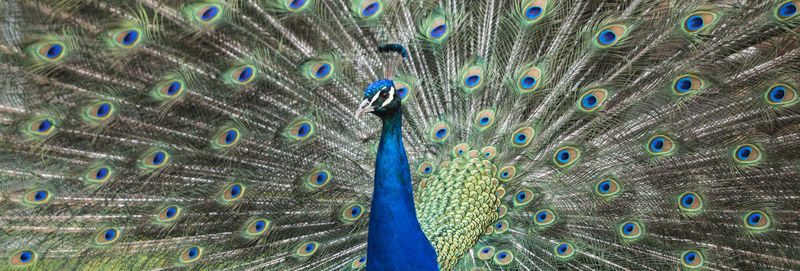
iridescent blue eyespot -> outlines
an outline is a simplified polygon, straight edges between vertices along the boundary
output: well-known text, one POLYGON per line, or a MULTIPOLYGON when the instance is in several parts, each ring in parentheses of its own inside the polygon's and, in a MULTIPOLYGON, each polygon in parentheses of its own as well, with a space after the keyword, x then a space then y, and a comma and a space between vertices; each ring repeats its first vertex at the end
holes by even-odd
POLYGON ((208 21, 212 19, 216 16, 220 9, 214 6, 212 6, 208 8, 202 13, 200 18, 204 21, 208 21))
POLYGON ((695 31, 700 29, 703 28, 703 27, 705 23, 703 18, 699 15, 695 15, 690 17, 686 20, 686 28, 689 30, 695 31))
POLYGON ((750 157, 752 150, 752 148, 748 146, 743 146, 745 147, 740 148, 737 152, 738 159, 742 160, 746 160, 750 157))
POLYGON ((297 132, 296 136, 301 137, 303 137, 307 135, 310 130, 310 126, 307 124, 301 124, 297 131, 297 132))
POLYGON ((793 16, 797 13, 797 5, 794 3, 790 1, 783 4, 779 7, 778 12, 778 17, 782 19, 784 19, 793 16))
POLYGON ((613 31, 609 30, 604 30, 599 34, 597 39, 600 44, 607 45, 613 44, 616 40, 617 36, 613 31))
POLYGON ((110 229, 106 230, 103 237, 107 241, 113 240, 116 235, 116 231, 113 229, 110 229))
POLYGON ((307 252, 311 252, 315 248, 315 244, 311 243, 312 244, 307 244, 304 249, 307 252))
POLYGON ((677 81, 676 86, 675 84, 675 89, 680 92, 686 92, 692 89, 692 81, 690 78, 686 77, 684 77, 677 81))
POLYGON ((176 215, 178 210, 177 209, 176 207, 168 207, 165 212, 165 216, 167 219, 171 219, 172 218, 176 215))
POLYGON ((236 131, 232 130, 231 130, 227 132, 225 136, 225 143, 227 144, 231 144, 236 140, 237 136, 237 135, 236 131))
POLYGON ((760 211, 751 211, 745 218, 745 224, 749 229, 754 230, 760 230, 767 229, 771 224, 770 218, 764 212, 760 211))
POLYGON ((447 129, 443 128, 438 130, 437 129, 436 135, 435 133, 436 137, 441 138, 445 136, 447 132, 447 129))
POLYGON ((379 10, 380 5, 381 4, 377 2, 369 4, 366 8, 365 7, 362 11, 362 15, 366 17, 370 16, 374 14, 379 10))
POLYGON ((541 210, 536 213, 534 223, 539 226, 546 226, 552 224, 555 220, 555 216, 553 212, 549 210, 545 209, 541 210))
POLYGON ((447 28, 446 24, 442 24, 433 28, 430 32, 430 36, 434 38, 438 38, 443 36, 446 32, 446 28, 447 28))
POLYGON ((589 108, 594 107, 597 103, 597 98, 595 95, 589 94, 584 97, 582 101, 582 105, 587 108, 589 108))
POLYGON ((398 97, 402 99, 403 98, 407 95, 408 91, 408 89, 407 87, 403 87, 396 90, 396 95, 397 93, 398 97))
POLYGON ((536 78, 535 78, 531 76, 524 76, 520 81, 520 86, 524 89, 528 89, 533 87, 536 83, 536 78))
POLYGON ((30 250, 21 250, 23 251, 18 251, 10 256, 9 260, 12 267, 20 267, 30 265, 34 263, 37 257, 36 253, 30 250))
POLYGON ((687 194, 681 199, 682 206, 688 208, 692 206, 692 204, 695 200, 695 196, 691 194, 687 194))
POLYGON ((236 198, 234 197, 238 197, 241 191, 241 186, 239 185, 232 185, 229 191, 230 196, 236 198))
POLYGON ((476 85, 480 82, 480 76, 476 75, 470 75, 472 76, 468 76, 465 80, 465 84, 470 87, 472 87, 476 85))
POLYGON ((129 30, 124 36, 122 39, 122 44, 128 46, 126 45, 131 45, 137 41, 138 37, 138 31, 134 30, 129 30))
POLYGON ((517 194, 517 201, 522 202, 526 200, 527 198, 527 193, 523 192, 521 192, 517 194))
POLYGON ((570 155, 568 151, 567 150, 563 150, 559 152, 557 156, 557 160, 562 163, 565 163, 569 161, 570 155))
POLYGON ((289 5, 289 7, 293 9, 297 9, 303 6, 307 0, 293 0, 289 5))
POLYGON ((528 20, 533 20, 537 18, 541 15, 542 9, 541 7, 537 6, 532 6, 534 7, 530 7, 525 11, 525 15, 528 20))
POLYGON ((330 70, 330 65, 328 64, 323 64, 319 66, 315 72, 315 76, 319 78, 325 77, 325 76, 329 74, 330 70))
POLYGON ((655 139, 651 141, 650 147, 651 151, 656 152, 660 152, 664 147, 664 143, 665 143, 663 138, 655 138, 655 139))
POLYGON ((320 172, 316 177, 316 184, 324 184, 327 179, 327 174, 324 172, 320 172))
POLYGON ((153 155, 152 160, 153 165, 160 165, 164 160, 164 153, 160 152, 158 152, 153 155))
POLYGON ((41 133, 47 132, 52 126, 52 122, 49 120, 44 120, 40 122, 37 128, 37 131, 41 133))
POLYGON ((62 51, 63 51, 63 46, 59 44, 53 44, 46 52, 46 57, 50 59, 52 59, 56 58, 60 56, 62 51))
POLYGON ((238 81, 241 82, 245 82, 249 80, 253 73, 253 69, 249 67, 246 67, 240 72, 238 77, 237 78, 238 81))
POLYGON ((20 262, 26 263, 33 259, 33 254, 29 251, 24 251, 19 255, 18 259, 20 260, 20 262))
POLYGON ((34 196, 35 201, 41 201, 47 198, 48 194, 46 191, 42 190, 38 191, 37 191, 34 196))

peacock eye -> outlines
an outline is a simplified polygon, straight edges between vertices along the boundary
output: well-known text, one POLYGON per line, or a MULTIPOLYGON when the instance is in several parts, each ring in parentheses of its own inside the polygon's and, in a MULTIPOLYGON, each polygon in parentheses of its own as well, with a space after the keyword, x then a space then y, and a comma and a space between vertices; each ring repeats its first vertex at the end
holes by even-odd
POLYGON ((380 92, 380 98, 386 100, 384 99, 388 99, 389 96, 389 92, 385 89, 380 92))

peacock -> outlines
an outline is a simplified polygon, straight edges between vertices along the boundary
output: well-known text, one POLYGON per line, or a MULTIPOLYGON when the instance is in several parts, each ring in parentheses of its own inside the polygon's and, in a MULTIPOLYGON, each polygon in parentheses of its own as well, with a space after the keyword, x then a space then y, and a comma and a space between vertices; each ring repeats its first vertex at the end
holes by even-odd
POLYGON ((0 270, 798 270, 800 264, 800 1, 778 0, 17 0, 0 2, 0 270))

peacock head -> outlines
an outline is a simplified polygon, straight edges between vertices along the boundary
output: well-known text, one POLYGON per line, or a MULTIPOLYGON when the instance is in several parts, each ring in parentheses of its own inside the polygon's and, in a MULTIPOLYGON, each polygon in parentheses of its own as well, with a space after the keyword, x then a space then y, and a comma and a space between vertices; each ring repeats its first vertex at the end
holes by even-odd
POLYGON ((364 93, 364 98, 355 115, 356 119, 364 113, 370 112, 382 118, 388 117, 400 111, 400 99, 397 95, 393 81, 388 79, 381 79, 381 80, 374 82, 368 86, 364 93))

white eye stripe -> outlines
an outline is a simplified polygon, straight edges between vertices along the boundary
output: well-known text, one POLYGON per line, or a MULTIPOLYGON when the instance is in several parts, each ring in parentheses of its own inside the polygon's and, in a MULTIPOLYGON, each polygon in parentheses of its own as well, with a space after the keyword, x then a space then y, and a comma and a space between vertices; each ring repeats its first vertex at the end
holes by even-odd
POLYGON ((388 100, 384 102, 381 106, 382 107, 383 107, 387 105, 392 101, 394 97, 395 91, 394 87, 391 87, 390 89, 389 96, 388 100))

